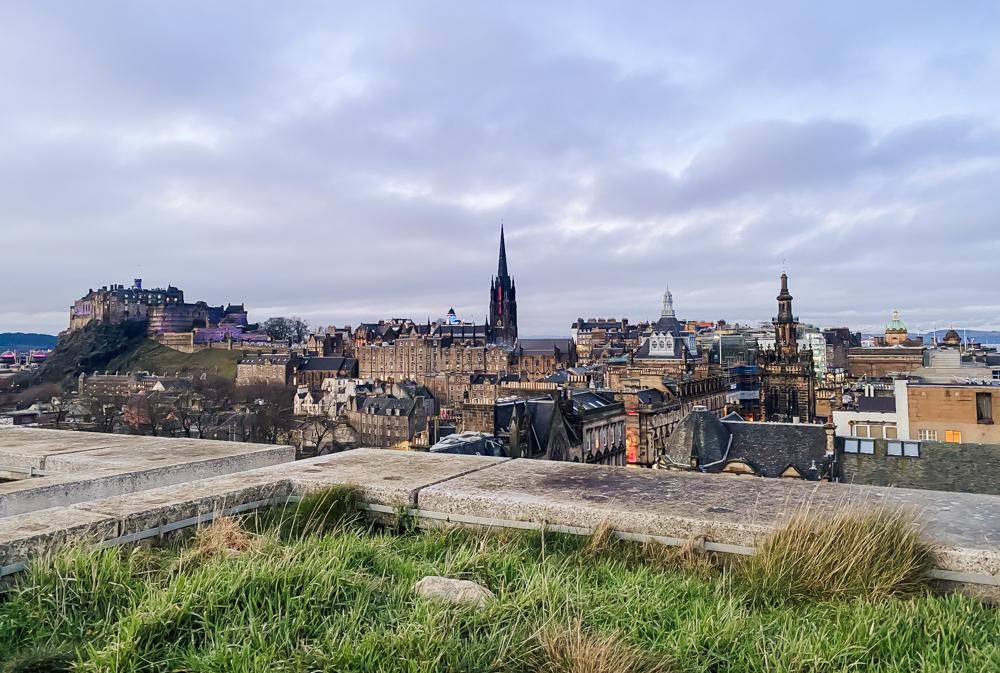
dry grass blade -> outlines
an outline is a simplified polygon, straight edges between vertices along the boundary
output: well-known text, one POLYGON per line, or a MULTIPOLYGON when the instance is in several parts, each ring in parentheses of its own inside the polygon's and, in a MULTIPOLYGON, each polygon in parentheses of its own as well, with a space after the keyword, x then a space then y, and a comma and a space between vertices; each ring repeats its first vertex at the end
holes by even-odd
POLYGON ((595 557, 600 556, 608 552, 615 540, 614 535, 614 530, 610 522, 604 521, 597 527, 591 535, 588 542, 585 553, 589 556, 595 557))
POLYGON ((933 551, 920 538, 920 529, 912 513, 879 506, 843 506, 830 516, 820 516, 806 509, 793 516, 785 527, 774 532, 759 546, 756 554, 746 559, 738 571, 756 599, 844 599, 863 598, 875 600, 918 593, 927 587, 927 573, 934 565, 933 551))
POLYGON ((183 561, 190 561, 198 559, 208 559, 220 556, 237 556, 245 552, 254 550, 260 546, 260 537, 248 534, 237 520, 229 517, 218 517, 210 525, 200 528, 196 533, 190 546, 185 552, 183 561))
POLYGON ((538 673, 665 673, 669 670, 666 662, 654 659, 621 640, 620 636, 590 632, 584 629, 581 622, 577 621, 568 626, 551 626, 539 634, 539 647, 536 655, 540 660, 537 667, 538 673))

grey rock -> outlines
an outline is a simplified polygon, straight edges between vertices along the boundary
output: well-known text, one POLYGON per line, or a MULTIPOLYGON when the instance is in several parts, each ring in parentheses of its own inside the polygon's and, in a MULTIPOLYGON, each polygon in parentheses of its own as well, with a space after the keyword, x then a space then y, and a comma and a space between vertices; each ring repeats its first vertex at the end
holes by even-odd
POLYGON ((440 600, 455 604, 471 605, 482 608, 487 602, 495 597, 490 590, 472 581, 454 579, 440 576, 427 576, 416 583, 414 589, 417 594, 422 597, 440 600))

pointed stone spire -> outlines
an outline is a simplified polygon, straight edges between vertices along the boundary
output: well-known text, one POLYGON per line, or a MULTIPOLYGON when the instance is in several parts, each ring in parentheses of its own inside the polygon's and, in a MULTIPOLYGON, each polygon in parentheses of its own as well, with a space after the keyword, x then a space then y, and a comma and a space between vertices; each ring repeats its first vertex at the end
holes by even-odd
POLYGON ((508 275, 507 263, 505 246, 504 231, 503 223, 501 222, 500 250, 499 254, 498 271, 498 277, 503 278, 508 275))

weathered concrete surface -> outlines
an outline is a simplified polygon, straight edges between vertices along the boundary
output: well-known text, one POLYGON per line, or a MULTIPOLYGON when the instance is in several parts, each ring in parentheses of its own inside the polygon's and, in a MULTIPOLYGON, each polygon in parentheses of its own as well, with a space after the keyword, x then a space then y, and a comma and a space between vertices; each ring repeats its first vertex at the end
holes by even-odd
POLYGON ((708 541, 752 547, 791 514, 806 507, 818 517, 848 503, 882 503, 914 510, 925 525, 924 538, 939 547, 942 569, 1000 576, 1000 496, 842 485, 739 476, 693 474, 661 470, 642 470, 526 460, 512 461, 421 490, 417 499, 420 510, 489 518, 589 528, 608 522, 615 530, 685 539, 703 537, 708 541))
POLYGON ((285 498, 293 494, 294 487, 291 481, 263 473, 253 475, 241 474, 224 476, 147 490, 132 494, 99 499, 74 505, 73 509, 111 517, 118 523, 118 535, 125 535, 158 527, 193 517, 211 513, 218 514, 236 506, 285 498))
POLYGON ((0 519, 0 567, 37 557, 54 550, 66 543, 78 543, 89 540, 95 542, 115 537, 117 533, 117 523, 111 516, 62 507, 41 510, 13 518, 0 519))
POLYGON ((71 454, 82 451, 91 451, 109 447, 117 447, 135 445, 134 440, 139 438, 99 433, 89 433, 33 428, 13 428, 8 427, 0 431, 0 466, 11 467, 45 469, 46 459, 52 456, 71 454))
POLYGON ((293 481, 301 492, 337 485, 354 486, 363 502, 391 506, 416 506, 418 492, 422 489, 444 481, 498 465, 509 459, 503 458, 392 451, 381 449, 358 449, 281 465, 261 471, 269 474, 284 477, 293 481))
POLYGON ((245 471, 295 460, 294 448, 290 446, 182 439, 135 437, 131 443, 59 455, 52 455, 45 459, 44 469, 51 471, 59 471, 85 469, 90 466, 103 467, 119 467, 131 469, 150 469, 177 465, 205 467, 217 474, 245 471))
POLYGON ((63 506, 165 486, 257 469, 294 460, 294 449, 289 446, 262 445, 243 443, 128 436, 23 428, 0 431, 0 466, 42 469, 49 474, 0 484, 0 518, 52 507, 63 506))

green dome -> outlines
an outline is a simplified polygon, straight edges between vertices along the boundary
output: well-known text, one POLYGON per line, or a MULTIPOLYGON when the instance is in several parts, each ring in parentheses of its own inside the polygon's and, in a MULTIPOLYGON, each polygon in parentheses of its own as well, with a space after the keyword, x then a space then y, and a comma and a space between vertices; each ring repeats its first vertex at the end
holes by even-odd
POLYGON ((907 329, 900 319, 898 310, 894 310, 893 312, 891 321, 886 325, 885 333, 907 333, 907 329))

